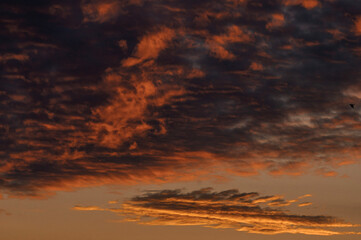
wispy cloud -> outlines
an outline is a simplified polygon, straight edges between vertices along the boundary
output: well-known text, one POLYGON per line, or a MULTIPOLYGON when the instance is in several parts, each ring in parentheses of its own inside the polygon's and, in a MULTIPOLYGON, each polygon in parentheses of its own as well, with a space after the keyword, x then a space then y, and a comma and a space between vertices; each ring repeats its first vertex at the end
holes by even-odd
POLYGON ((209 188, 204 188, 193 192, 185 193, 179 190, 166 190, 148 193, 142 196, 138 196, 121 204, 120 208, 100 208, 95 206, 87 207, 75 206, 72 210, 95 211, 107 211, 114 212, 125 217, 125 221, 135 221, 141 224, 152 225, 197 225, 215 228, 232 228, 238 231, 243 231, 251 233, 266 234, 273 234, 288 233, 327 236, 332 235, 355 234, 361 234, 361 232, 349 232, 336 230, 339 228, 360 227, 358 225, 345 222, 334 217, 319 215, 317 216, 292 214, 279 208, 272 208, 262 205, 267 203, 268 206, 278 206, 269 203, 281 202, 295 202, 298 200, 285 201, 282 196, 259 196, 257 192, 241 193, 233 189, 220 192, 216 192, 209 188))
POLYGON ((299 203, 298 206, 301 207, 313 205, 312 204, 311 202, 301 202, 303 203, 299 203))

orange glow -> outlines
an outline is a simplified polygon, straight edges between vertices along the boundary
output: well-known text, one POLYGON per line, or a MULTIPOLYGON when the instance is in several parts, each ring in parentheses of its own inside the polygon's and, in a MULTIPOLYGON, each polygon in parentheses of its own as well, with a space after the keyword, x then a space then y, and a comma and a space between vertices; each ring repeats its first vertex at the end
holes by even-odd
POLYGON ((306 8, 309 9, 311 9, 319 6, 322 4, 317 0, 284 0, 284 4, 287 6, 292 5, 301 5, 306 8))

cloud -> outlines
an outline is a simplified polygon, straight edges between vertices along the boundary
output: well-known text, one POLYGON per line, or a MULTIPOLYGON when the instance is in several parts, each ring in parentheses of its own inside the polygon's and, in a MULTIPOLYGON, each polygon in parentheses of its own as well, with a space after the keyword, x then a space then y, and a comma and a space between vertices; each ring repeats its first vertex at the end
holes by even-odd
POLYGON ((144 61, 148 59, 154 59, 158 57, 159 53, 167 47, 169 42, 175 37, 175 31, 172 29, 164 27, 161 30, 154 33, 151 33, 143 37, 142 38, 136 48, 136 50, 132 57, 130 57, 122 61, 122 65, 128 67, 135 65, 144 61))
POLYGON ((307 198, 308 197, 312 197, 312 195, 310 194, 307 194, 303 195, 297 198, 300 199, 307 198))
POLYGON ((213 56, 222 60, 232 60, 236 58, 236 56, 232 53, 227 50, 226 49, 227 45, 233 43, 239 43, 246 42, 246 43, 251 41, 251 37, 236 25, 232 25, 234 26, 229 26, 226 33, 220 35, 210 36, 206 41, 209 47, 212 56, 213 56))
POLYGON ((101 208, 100 208, 96 206, 80 207, 82 206, 76 206, 72 208, 73 210, 82 211, 101 211, 106 210, 101 208))
POLYGON ((358 16, 355 21, 355 31, 357 35, 360 35, 361 33, 361 17, 359 16, 358 16))
MULTIPOLYGON (((102 84, 103 88, 107 89, 109 93, 112 93, 112 97, 108 99, 108 104, 103 105, 93 109, 93 115, 98 121, 91 122, 89 126, 93 129, 97 143, 107 147, 114 148, 131 139, 136 136, 143 136, 151 130, 156 131, 153 126, 147 123, 151 120, 157 121, 159 125, 158 134, 166 134, 163 120, 152 115, 150 108, 159 107, 177 102, 177 97, 185 95, 185 89, 181 86, 174 84, 161 85, 157 83, 154 74, 151 69, 155 69, 155 66, 144 66, 141 73, 131 72, 125 69, 117 70, 108 69, 107 73, 102 84)), ((174 74, 171 69, 158 68, 166 76, 167 70, 170 75, 174 74)), ((129 147, 135 149, 133 142, 129 147)))
POLYGON ((84 17, 83 21, 86 22, 96 22, 103 23, 107 21, 109 21, 116 18, 121 11, 121 7, 119 2, 115 1, 85 1, 82 5, 82 10, 84 17))
MULTIPOLYGON (((0 84, 0 189, 13 197, 48 197, 57 192, 74 188, 113 184, 163 183, 201 179, 211 179, 220 174, 245 177, 261 174, 302 176, 311 173, 329 177, 340 177, 343 166, 358 163, 361 155, 360 108, 350 109, 349 104, 358 102, 361 95, 359 80, 361 63, 357 27, 361 4, 357 1, 163 1, 70 1, 56 2, 36 1, 31 3, 2 1, 0 7, 12 13, 1 16, 1 79, 7 84, 0 84)), ((274 201, 273 205, 288 205, 287 201, 274 201)))
POLYGON ((311 202, 302 202, 304 203, 299 203, 298 206, 301 207, 313 205, 312 204, 311 202))
POLYGON ((287 6, 292 5, 301 5, 306 8, 309 9, 311 9, 321 5, 321 3, 317 0, 284 0, 284 4, 287 6))
MULTIPOLYGON (((195 225, 216 228, 232 228, 238 231, 268 235, 286 233, 324 236, 337 235, 360 234, 360 232, 352 232, 338 231, 337 228, 359 227, 359 225, 351 224, 330 216, 325 216, 321 215, 317 216, 292 214, 278 208, 272 208, 263 206, 264 203, 271 203, 277 201, 285 201, 282 196, 269 196, 259 197, 257 193, 253 192, 249 193, 241 193, 234 189, 218 192, 214 192, 211 187, 193 191, 194 192, 185 193, 179 190, 167 190, 151 192, 144 195, 135 197, 121 204, 119 208, 82 207, 76 206, 72 210, 103 211, 108 211, 113 212, 125 217, 125 221, 134 221, 140 224, 153 225, 195 225)), ((310 203, 302 203, 298 206, 305 206, 310 203)), ((267 204, 270 206, 278 206, 267 204)))
POLYGON ((0 61, 5 62, 3 61, 16 60, 21 62, 29 60, 29 56, 25 54, 13 54, 7 53, 7 54, 0 56, 0 61))
POLYGON ((270 22, 268 24, 267 22, 266 28, 270 29, 278 27, 283 26, 284 22, 285 24, 285 19, 283 14, 278 13, 274 13, 276 14, 273 14, 270 22))
POLYGON ((262 71, 264 69, 262 65, 255 62, 254 62, 250 65, 250 69, 254 70, 255 71, 262 71))

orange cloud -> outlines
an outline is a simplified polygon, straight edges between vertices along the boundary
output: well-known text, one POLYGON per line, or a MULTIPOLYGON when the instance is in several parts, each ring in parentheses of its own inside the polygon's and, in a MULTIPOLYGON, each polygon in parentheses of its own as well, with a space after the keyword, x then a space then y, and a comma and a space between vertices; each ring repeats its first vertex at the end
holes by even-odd
POLYGON ((311 9, 319 6, 322 4, 317 0, 284 0, 284 4, 287 6, 292 5, 301 5, 306 8, 309 9, 311 9))
POLYGON ((234 43, 241 42, 250 42, 252 38, 239 27, 235 25, 231 25, 233 26, 228 27, 226 33, 221 35, 217 35, 213 37, 213 40, 220 44, 234 43))
POLYGON ((262 71, 264 68, 262 64, 254 62, 252 62, 250 66, 250 69, 256 71, 262 71))
POLYGON ((251 41, 251 37, 240 28, 238 26, 234 25, 229 27, 228 26, 226 33, 219 35, 212 36, 208 36, 206 42, 212 55, 217 58, 223 60, 233 60, 237 57, 235 55, 226 49, 227 45, 233 43, 239 43, 241 42, 246 43, 251 41))
POLYGON ((284 25, 285 19, 283 14, 282 14, 276 13, 278 14, 272 14, 271 22, 267 23, 266 28, 269 29, 275 28, 284 25))
POLYGON ((71 209, 79 211, 100 211, 105 210, 105 209, 97 207, 98 206, 91 206, 85 207, 79 206, 75 206, 71 209))
MULTIPOLYGON (((165 190, 146 194, 142 196, 135 197, 121 204, 120 208, 102 208, 94 206, 86 207, 75 206, 72 210, 105 211, 113 212, 125 217, 125 221, 135 221, 141 224, 152 225, 195 225, 216 228, 232 228, 238 231, 270 235, 284 233, 315 235, 322 236, 356 234, 361 234, 360 232, 348 232, 333 230, 337 228, 358 227, 359 225, 348 223, 330 216, 313 216, 289 214, 281 210, 263 207, 262 203, 270 201, 274 202, 283 200, 286 203, 280 196, 257 197, 259 193, 240 193, 235 189, 218 192, 213 192, 211 187, 198 190, 187 193, 183 193, 179 190, 165 190)), ((279 205, 267 204, 270 206, 283 206, 279 205)))
MULTIPOLYGON (((333 38, 336 40, 341 40, 345 38, 345 34, 339 30, 337 29, 329 29, 325 31, 329 32, 328 33, 332 34, 333 38)), ((361 23, 360 26, 361 28, 361 23)))
MULTIPOLYGON (((149 68, 145 68, 143 73, 127 73, 127 71, 115 72, 109 69, 103 83, 105 87, 109 87, 109 91, 113 92, 112 97, 107 105, 101 106, 93 110, 93 116, 100 121, 91 122, 90 126, 93 130, 95 134, 95 138, 99 141, 101 145, 114 148, 129 140, 134 136, 141 136, 154 128, 147 123, 147 119, 155 119, 149 109, 151 107, 159 107, 167 104, 171 104, 174 98, 184 95, 185 91, 182 87, 167 85, 157 86, 155 79, 156 77, 149 68)), ((167 133, 162 120, 158 120, 161 127, 159 133, 163 134, 167 133)), ((131 147, 133 149, 137 146, 133 144, 131 147)))
POLYGON ((232 53, 227 50, 222 46, 219 44, 212 42, 208 42, 210 49, 212 55, 217 58, 223 60, 232 60, 236 58, 236 56, 232 53))
POLYGON ((308 197, 312 197, 312 195, 310 194, 307 194, 303 195, 297 198, 300 199, 307 198, 308 197))
POLYGON ((355 31, 357 35, 361 35, 361 16, 358 16, 355 21, 355 31))
MULTIPOLYGON (((344 65, 337 65, 336 59, 351 59, 361 52, 354 44, 334 44, 336 40, 348 37, 359 28, 359 17, 337 14, 338 9, 324 1, 274 1, 273 11, 263 11, 268 6, 261 1, 245 1, 235 0, 186 3, 146 1, 83 0, 80 7, 83 12, 83 21, 90 24, 77 24, 79 3, 68 1, 59 5, 48 4, 40 12, 53 15, 49 26, 56 24, 66 36, 59 36, 28 18, 22 9, 15 10, 20 19, 2 19, 4 23, 5 48, 12 49, 13 53, 3 53, 0 58, 4 66, 6 86, 1 88, 1 123, 0 127, 2 148, 0 156, 7 162, 0 167, 1 189, 25 196, 46 195, 53 191, 105 184, 135 184, 139 182, 156 183, 181 180, 185 181, 215 176, 212 168, 239 176, 253 176, 263 172, 273 175, 301 175, 307 171, 335 177, 337 168, 360 161, 360 140, 356 133, 361 127, 358 117, 361 88, 358 83, 357 63, 350 61, 344 65), (306 20, 304 10, 316 7, 319 14, 306 20), (271 31, 275 27, 283 27, 287 16, 291 17, 286 29, 271 31), (356 19, 350 30, 347 19, 356 19), (233 62, 217 63, 214 58, 233 62), (348 103, 356 103, 355 109, 350 109, 348 103), (292 7, 283 9, 282 2, 292 7)), ((290 202, 275 201, 269 204, 281 206, 290 202)))
POLYGON ((91 123, 91 127, 97 132, 102 145, 110 147, 114 147, 129 139, 134 135, 140 135, 152 128, 148 124, 144 122, 145 118, 144 114, 148 105, 147 98, 156 93, 156 88, 152 82, 148 81, 133 83, 134 91, 127 88, 119 87, 116 90, 114 97, 108 105, 100 107, 94 110, 93 114, 99 118, 102 122, 95 123, 91 123))
POLYGON ((82 10, 84 17, 83 21, 86 22, 96 22, 103 23, 111 20, 118 16, 118 15, 121 11, 120 5, 119 2, 115 1, 93 1, 91 2, 82 4, 82 10))
POLYGON ((302 202, 304 203, 299 203, 298 206, 301 207, 313 205, 312 204, 311 202, 302 202))
POLYGON ((325 177, 334 177, 338 175, 338 173, 336 171, 330 170, 323 168, 319 168, 321 169, 317 169, 316 172, 316 173, 325 177))
POLYGON ((197 69, 192 69, 190 73, 187 76, 187 78, 201 78, 205 77, 206 74, 201 70, 197 69))
POLYGON ((21 61, 21 62, 29 60, 29 56, 26 54, 22 54, 6 53, 8 54, 0 55, 0 62, 6 62, 4 61, 14 60, 21 61))
POLYGON ((159 53, 163 50, 168 47, 169 42, 174 38, 176 34, 174 30, 169 28, 163 27, 159 31, 145 35, 142 38, 138 44, 135 51, 132 56, 122 61, 122 66, 129 67, 138 64, 146 60, 150 59, 154 59, 158 57, 159 53))

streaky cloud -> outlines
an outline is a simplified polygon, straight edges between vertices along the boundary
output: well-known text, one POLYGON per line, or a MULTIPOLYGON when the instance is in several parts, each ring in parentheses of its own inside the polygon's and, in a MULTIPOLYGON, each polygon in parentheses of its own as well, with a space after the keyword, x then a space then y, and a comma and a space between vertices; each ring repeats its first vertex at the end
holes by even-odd
MULTIPOLYGON (((281 209, 280 207, 289 205, 298 200, 286 200, 281 196, 259 196, 257 192, 247 193, 241 193, 237 190, 233 189, 219 192, 213 191, 213 188, 205 188, 195 191, 186 193, 179 190, 165 190, 147 193, 141 196, 137 196, 120 204, 120 207, 104 208, 93 206, 86 207, 76 206, 72 208, 73 210, 96 211, 108 211, 116 213, 125 218, 124 221, 138 222, 139 224, 152 225, 169 225, 176 226, 195 225, 216 228, 229 228, 250 233, 264 234, 269 235, 285 233, 313 235, 321 236, 342 235, 360 235, 361 232, 340 231, 336 229, 343 228, 360 227, 360 225, 348 223, 335 217, 320 215, 315 216, 309 215, 297 215, 281 209), (274 202, 281 201, 288 204, 283 204, 274 205, 270 204, 264 205, 268 202, 274 202)), ((310 205, 310 203, 300 203, 299 206, 305 206, 310 205)))

